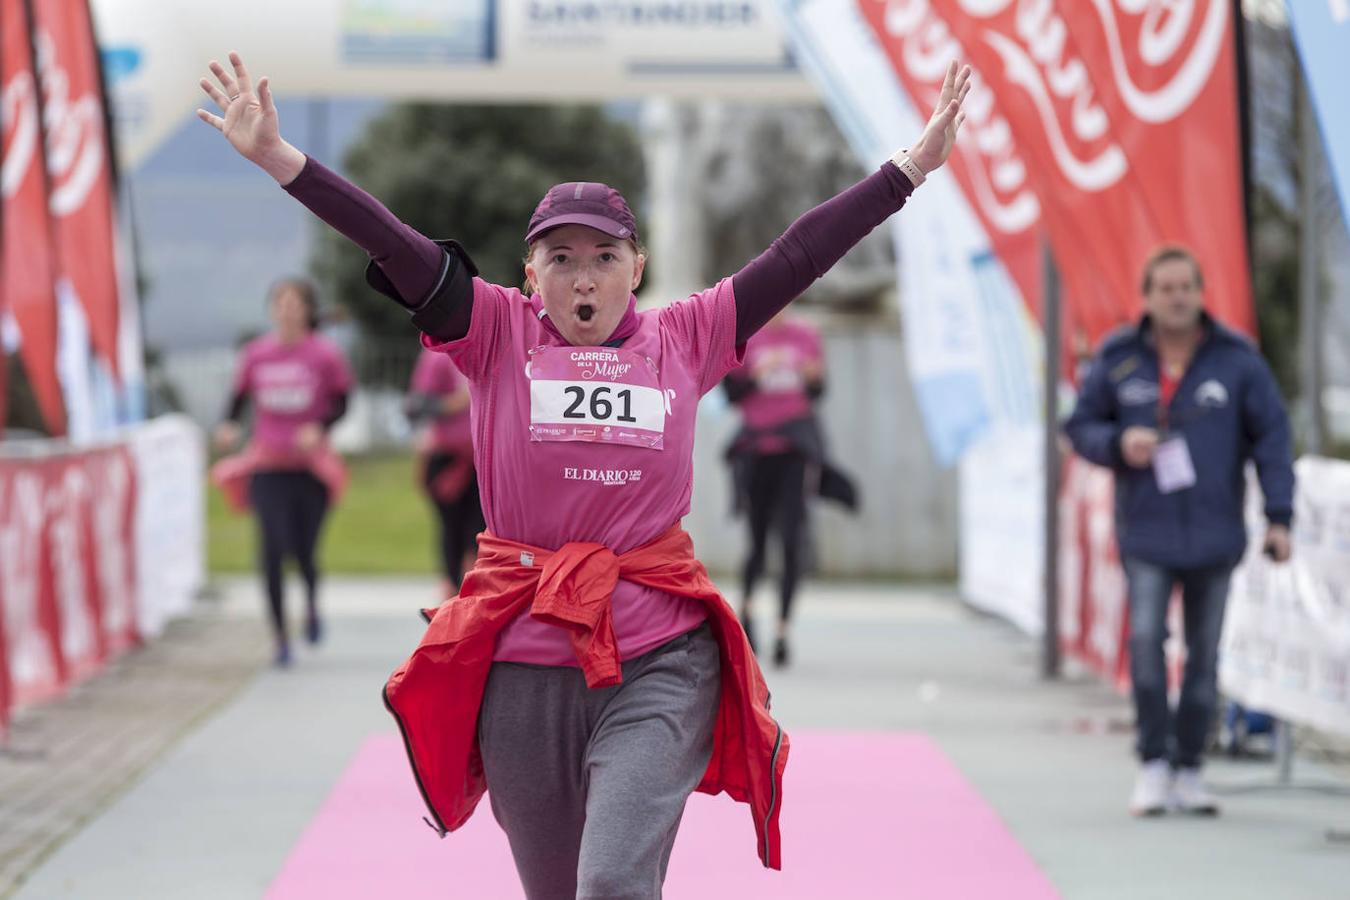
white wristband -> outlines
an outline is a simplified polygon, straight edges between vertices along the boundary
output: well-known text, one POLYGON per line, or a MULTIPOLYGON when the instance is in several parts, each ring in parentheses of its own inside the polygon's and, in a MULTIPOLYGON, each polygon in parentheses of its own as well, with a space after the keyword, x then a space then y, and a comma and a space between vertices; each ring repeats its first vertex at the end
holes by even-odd
POLYGON ((906 148, 902 148, 890 159, 910 180, 916 188, 926 180, 926 175, 910 157, 906 148))

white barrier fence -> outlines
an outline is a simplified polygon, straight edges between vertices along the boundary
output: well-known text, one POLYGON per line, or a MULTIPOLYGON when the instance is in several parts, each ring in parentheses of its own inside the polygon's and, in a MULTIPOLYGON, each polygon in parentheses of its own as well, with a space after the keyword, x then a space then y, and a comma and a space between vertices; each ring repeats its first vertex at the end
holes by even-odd
MULTIPOLYGON (((1250 541, 1248 555, 1233 575, 1220 656, 1220 685, 1228 696, 1284 719, 1341 734, 1350 734, 1350 462, 1306 456, 1298 461, 1292 561, 1277 565, 1260 554, 1265 527, 1255 478, 1248 493, 1250 541)), ((971 605, 1006 619, 1028 634, 1039 635, 1044 627, 1041 557, 1042 548, 1040 440, 1029 432, 979 444, 963 460, 961 471, 960 585, 963 596, 971 605)), ((1068 460, 1060 493, 1060 639, 1062 648, 1122 690, 1128 689, 1128 619, 1124 577, 1115 545, 1112 473, 1076 458, 1068 460)), ((1178 607, 1170 614, 1168 655, 1176 677, 1184 651, 1178 607)))
POLYGON ((1029 635, 1041 635, 1045 627, 1042 595, 1044 515, 1043 502, 1044 475, 1041 428, 1037 426, 1001 429, 981 437, 963 454, 959 468, 958 508, 959 512, 959 589, 963 598, 977 609, 1008 620, 1029 635))
POLYGON ((1286 564, 1274 564, 1260 553, 1260 534, 1265 530, 1255 502, 1249 518, 1253 532, 1247 556, 1234 574, 1220 659, 1221 689, 1249 707, 1267 710, 1284 719, 1350 736, 1350 462, 1309 456, 1298 461, 1292 560, 1286 564))
POLYGON ((192 600, 205 582, 205 508, 204 477, 207 453, 201 430, 185 416, 163 416, 129 432, 129 444, 137 471, 136 549, 140 631, 143 636, 158 636, 168 619, 187 613, 192 600))
POLYGON ((168 618, 185 613, 204 581, 204 496, 205 448, 200 429, 184 416, 168 416, 128 429, 116 438, 92 447, 74 448, 58 442, 34 441, 0 445, 0 737, 12 708, 54 698, 132 647, 159 634, 168 618))

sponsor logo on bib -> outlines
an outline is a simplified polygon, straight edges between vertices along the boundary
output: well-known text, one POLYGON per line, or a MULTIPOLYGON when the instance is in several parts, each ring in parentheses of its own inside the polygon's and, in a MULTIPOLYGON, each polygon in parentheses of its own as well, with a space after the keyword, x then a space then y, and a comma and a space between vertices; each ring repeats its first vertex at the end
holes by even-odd
POLYGON ((569 467, 564 467, 563 476, 565 480, 588 482, 600 484, 607 486, 621 486, 641 481, 643 472, 641 469, 608 469, 569 467))

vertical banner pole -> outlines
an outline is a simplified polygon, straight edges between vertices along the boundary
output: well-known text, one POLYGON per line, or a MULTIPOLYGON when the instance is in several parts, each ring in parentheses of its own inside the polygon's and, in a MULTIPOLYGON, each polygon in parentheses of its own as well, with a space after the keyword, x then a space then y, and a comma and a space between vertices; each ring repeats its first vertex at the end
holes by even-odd
MULTIPOLYGON (((1323 448, 1322 371, 1321 359, 1322 309, 1319 287, 1318 220, 1318 156, 1315 148, 1319 137, 1308 84, 1304 75, 1299 84, 1300 197, 1299 276, 1300 355, 1302 363, 1300 382, 1302 398, 1304 453, 1318 455, 1323 448)), ((1294 753, 1292 723, 1282 719, 1276 721, 1275 750, 1279 785, 1291 785, 1294 753)))
POLYGON ((1300 146, 1299 311, 1300 325, 1301 390, 1304 410, 1304 452, 1311 455, 1321 454, 1323 448, 1325 419, 1322 407, 1322 304, 1320 300, 1319 242, 1321 237, 1318 221, 1320 159, 1317 152, 1319 134, 1306 77, 1299 88, 1300 146))
POLYGON ((1043 251, 1044 283, 1044 369, 1045 375, 1043 395, 1044 415, 1044 541, 1043 564, 1044 594, 1044 629, 1042 653, 1042 678, 1055 680, 1060 676, 1061 664, 1059 617, 1059 504, 1060 472, 1058 395, 1062 354, 1060 283, 1052 249, 1046 237, 1043 251))

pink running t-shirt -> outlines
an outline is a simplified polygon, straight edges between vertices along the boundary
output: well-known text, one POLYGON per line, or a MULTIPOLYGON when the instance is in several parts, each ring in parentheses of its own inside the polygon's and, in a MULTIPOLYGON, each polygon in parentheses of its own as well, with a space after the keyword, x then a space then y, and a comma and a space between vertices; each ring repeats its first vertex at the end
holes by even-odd
MULTIPOLYGON (((419 355, 412 377, 410 389, 413 393, 430 395, 440 401, 468 387, 467 381, 448 354, 425 349, 419 355)), ((434 415, 431 420, 430 434, 433 447, 438 450, 466 450, 471 446, 472 438, 469 412, 466 408, 463 412, 453 415, 434 415)))
MULTIPOLYGON (((754 431, 767 431, 785 423, 812 415, 811 401, 807 391, 808 376, 812 370, 819 374, 823 369, 823 352, 819 333, 815 327, 801 320, 789 318, 769 323, 749 340, 745 349, 743 368, 754 380, 756 389, 742 400, 740 406, 745 426, 754 431)), ((755 450, 762 453, 785 452, 791 445, 786 439, 775 435, 761 435, 756 440, 755 450)))
MULTIPOLYGON (((640 312, 638 330, 618 348, 573 347, 548 334, 522 292, 475 280, 471 329, 463 339, 439 345, 424 336, 425 346, 448 353, 471 383, 473 433, 483 510, 489 530, 499 537, 552 549, 573 541, 598 542, 619 554, 653 541, 690 511, 692 459, 698 401, 739 361, 735 344, 736 316, 731 279, 665 308, 640 312)), ((612 598, 613 620, 621 658, 630 659, 697 627, 707 617, 703 605, 620 580, 612 598)), ((565 630, 530 618, 528 609, 499 635, 495 660, 551 665, 577 665, 565 630)))
POLYGON ((234 382, 234 394, 248 394, 254 406, 253 441, 270 454, 282 456, 295 452, 296 434, 303 424, 321 421, 331 410, 334 399, 351 389, 352 377, 346 361, 337 346, 325 338, 312 334, 293 344, 282 343, 275 335, 268 334, 249 342, 242 351, 234 382))

